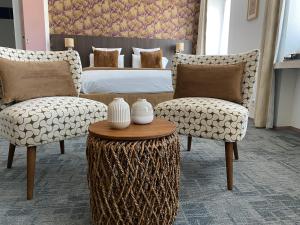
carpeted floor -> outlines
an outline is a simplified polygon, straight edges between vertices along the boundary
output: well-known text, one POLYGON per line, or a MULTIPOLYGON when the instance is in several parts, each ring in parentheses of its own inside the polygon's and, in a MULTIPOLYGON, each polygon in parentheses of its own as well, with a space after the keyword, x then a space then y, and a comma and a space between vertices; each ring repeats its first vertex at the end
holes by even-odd
MULTIPOLYGON (((275 131, 254 128, 250 125, 247 136, 239 145, 240 160, 234 162, 235 187, 232 192, 226 190, 226 182, 224 156, 224 147, 222 142, 194 138, 191 152, 186 152, 186 138, 182 138, 182 144, 180 202, 180 209, 175 224, 180 225, 212 224, 223 225, 237 224, 270 225, 284 224, 289 225, 300 224, 300 135, 291 132, 275 131)), ((85 137, 66 141, 66 155, 59 154, 59 143, 46 145, 38 148, 36 171, 35 196, 33 201, 26 201, 26 155, 23 148, 17 148, 12 169, 6 169, 8 143, 0 139, 0 225, 31 225, 35 224, 44 225, 90 225, 89 194, 87 187, 86 176, 85 137)))

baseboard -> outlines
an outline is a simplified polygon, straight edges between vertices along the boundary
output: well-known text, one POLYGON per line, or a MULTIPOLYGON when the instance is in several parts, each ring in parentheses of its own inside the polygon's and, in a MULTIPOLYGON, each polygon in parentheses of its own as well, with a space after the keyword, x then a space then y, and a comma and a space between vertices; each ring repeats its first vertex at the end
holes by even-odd
POLYGON ((288 130, 293 131, 299 133, 300 133, 300 129, 298 128, 297 128, 290 126, 274 126, 274 128, 272 129, 277 130, 288 130))

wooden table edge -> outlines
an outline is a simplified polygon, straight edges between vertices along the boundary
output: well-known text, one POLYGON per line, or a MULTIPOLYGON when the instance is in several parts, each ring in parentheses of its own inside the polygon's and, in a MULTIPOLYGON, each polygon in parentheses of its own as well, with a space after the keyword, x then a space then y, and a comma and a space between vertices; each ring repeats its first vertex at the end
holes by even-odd
MULTIPOLYGON (((175 133, 176 133, 176 125, 174 122, 168 121, 164 119, 156 118, 156 122, 160 122, 158 121, 161 120, 167 123, 169 123, 170 127, 168 132, 164 132, 163 134, 154 134, 150 136, 149 135, 147 136, 122 136, 123 137, 117 136, 102 134, 100 134, 92 130, 93 126, 95 126, 95 124, 100 124, 104 122, 106 122, 105 126, 106 124, 107 126, 107 121, 101 121, 91 124, 88 129, 88 134, 94 137, 107 140, 122 141, 132 141, 147 140, 161 138, 169 136, 175 133)), ((148 126, 146 125, 141 125, 131 124, 130 126, 134 125, 135 126, 148 126)), ((118 131, 126 131, 127 128, 126 128, 122 130, 115 130, 118 131)), ((112 133, 114 129, 111 129, 111 131, 112 133)))

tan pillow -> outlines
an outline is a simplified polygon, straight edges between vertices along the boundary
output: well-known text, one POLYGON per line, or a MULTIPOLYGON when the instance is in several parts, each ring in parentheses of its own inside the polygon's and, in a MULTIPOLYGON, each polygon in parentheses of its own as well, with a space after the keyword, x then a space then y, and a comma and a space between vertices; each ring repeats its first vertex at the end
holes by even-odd
POLYGON ((106 51, 94 50, 94 66, 97 67, 113 67, 117 68, 118 66, 118 59, 119 53, 116 49, 116 51, 106 51))
POLYGON ((160 51, 148 52, 140 52, 141 60, 141 67, 144 68, 162 68, 162 50, 158 50, 160 51))
POLYGON ((71 74, 69 63, 65 61, 47 62, 26 62, 16 61, 0 58, 0 77, 2 85, 3 99, 2 98, 3 103, 9 103, 14 101, 18 102, 34 98, 50 96, 76 96, 77 94, 71 74))
POLYGON ((176 87, 175 91, 174 98, 193 97, 207 97, 216 98, 238 103, 242 103, 242 80, 245 63, 241 63, 226 65, 215 64, 205 65, 197 65, 179 64, 177 67, 177 76, 176 87))

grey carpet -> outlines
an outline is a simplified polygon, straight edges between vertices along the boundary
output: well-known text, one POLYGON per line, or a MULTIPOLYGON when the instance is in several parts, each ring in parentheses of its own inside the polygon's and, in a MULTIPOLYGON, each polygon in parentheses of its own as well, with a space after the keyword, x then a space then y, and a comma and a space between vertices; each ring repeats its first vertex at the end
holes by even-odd
MULTIPOLYGON (((292 132, 276 131, 252 128, 251 124, 246 137, 239 145, 240 160, 234 162, 234 168, 235 184, 232 192, 226 190, 226 181, 223 143, 210 140, 198 139, 193 139, 192 152, 186 152, 186 139, 182 138, 182 146, 180 196, 180 209, 175 224, 179 225, 214 224, 222 225, 239 224, 260 224, 273 225, 282 224, 291 225, 300 223, 300 136, 292 132)), ((12 169, 6 169, 8 143, 0 139, 0 225, 25 225, 37 224, 50 225, 90 225, 89 193, 87 188, 86 175, 85 137, 66 141, 66 155, 59 155, 59 144, 55 143, 39 147, 37 156, 35 192, 34 200, 26 202, 26 155, 23 148, 17 148, 12 169)))

